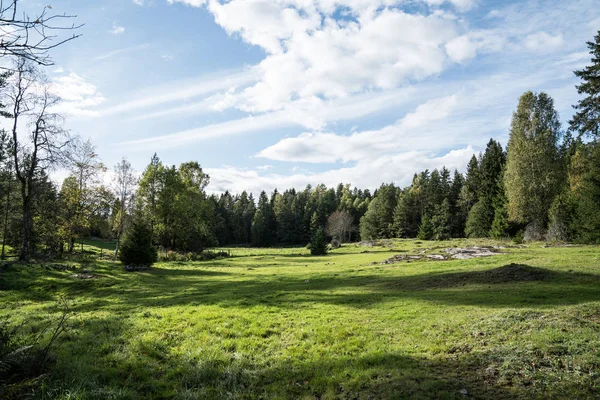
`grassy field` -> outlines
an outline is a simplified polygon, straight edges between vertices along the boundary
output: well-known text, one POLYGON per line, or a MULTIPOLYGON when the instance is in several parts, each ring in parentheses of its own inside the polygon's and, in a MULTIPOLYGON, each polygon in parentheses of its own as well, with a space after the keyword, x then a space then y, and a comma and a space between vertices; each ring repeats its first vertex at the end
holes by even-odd
POLYGON ((151 271, 130 273, 108 259, 77 265, 78 270, 58 270, 38 265, 4 267, 0 275, 0 313, 34 330, 58 313, 57 298, 66 297, 74 314, 69 329, 53 350, 54 360, 48 377, 33 396, 39 398, 100 399, 202 399, 289 398, 312 399, 465 399, 470 398, 585 399, 600 398, 600 248, 590 246, 548 247, 538 244, 500 250, 503 254, 468 260, 417 260, 380 264, 396 254, 443 254, 442 248, 488 243, 471 241, 423 242, 396 240, 372 247, 347 245, 322 257, 310 257, 306 249, 232 249, 233 258, 193 263, 159 263, 151 271), (80 279, 83 273, 92 279, 80 279))

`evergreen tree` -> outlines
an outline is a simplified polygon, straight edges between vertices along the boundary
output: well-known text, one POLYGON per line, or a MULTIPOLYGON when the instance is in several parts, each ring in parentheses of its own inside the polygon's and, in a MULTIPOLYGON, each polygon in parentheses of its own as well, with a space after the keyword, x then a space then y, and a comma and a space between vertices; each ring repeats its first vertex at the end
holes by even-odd
POLYGON ((490 198, 481 198, 470 210, 466 223, 465 234, 470 238, 478 238, 487 237, 489 234, 490 228, 492 224, 494 216, 494 210, 490 203, 490 198))
POLYGON ((504 183, 503 179, 500 179, 498 183, 499 188, 496 196, 493 201, 494 214, 494 218, 491 226, 489 235, 493 238, 500 239, 509 237, 509 223, 507 205, 507 199, 505 194, 504 183))
POLYGON ((434 240, 446 240, 450 238, 451 234, 452 218, 450 206, 448 199, 444 199, 443 203, 436 207, 436 211, 431 220, 431 224, 433 236, 434 240))
POLYGON ((152 232, 149 226, 138 217, 133 222, 128 232, 127 231, 119 252, 119 258, 122 263, 126 265, 134 265, 151 266, 157 259, 157 251, 152 242, 152 232))
POLYGON ((323 255, 327 254, 327 244, 325 234, 322 228, 318 228, 313 234, 311 238, 310 249, 311 255, 323 255))
POLYGON ((594 36, 594 42, 586 42, 592 57, 592 64, 580 70, 574 72, 576 76, 580 78, 582 82, 577 88, 578 94, 586 96, 577 103, 574 107, 577 111, 573 117, 569 122, 570 126, 570 131, 579 132, 580 135, 587 135, 600 140, 600 41, 600 31, 594 36))
POLYGON ((425 240, 430 240, 432 239, 434 235, 433 226, 431 220, 431 219, 427 214, 422 218, 421 222, 417 236, 418 239, 425 240))
POLYGON ((268 226, 263 214, 261 208, 257 209, 253 218, 251 229, 251 233, 252 241, 251 239, 252 246, 259 247, 268 245, 268 226))

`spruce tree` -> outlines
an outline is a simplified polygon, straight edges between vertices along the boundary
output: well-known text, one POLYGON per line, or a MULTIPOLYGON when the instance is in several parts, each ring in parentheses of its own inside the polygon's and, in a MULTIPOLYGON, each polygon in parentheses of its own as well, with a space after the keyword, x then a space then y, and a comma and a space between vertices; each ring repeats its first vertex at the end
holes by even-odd
POLYGON ((436 207, 436 211, 431 220, 432 231, 433 233, 433 238, 436 240, 446 240, 450 238, 451 234, 452 218, 450 206, 448 199, 444 199, 443 203, 436 207))
POLYGON ((311 240, 310 249, 311 255, 323 255, 327 254, 327 244, 325 234, 322 228, 318 228, 313 234, 311 240))
POLYGON ((417 236, 418 239, 425 240, 430 240, 432 239, 434 234, 433 230, 433 226, 431 220, 431 219, 427 214, 422 218, 421 222, 417 236))
POLYGON ((485 196, 479 200, 472 208, 469 213, 466 223, 465 234, 470 238, 480 238, 487 237, 494 217, 494 210, 491 204, 491 200, 485 196))
POLYGON ((580 135, 586 135, 600 140, 600 41, 600 32, 599 30, 593 42, 586 42, 592 57, 592 64, 581 70, 574 71, 575 75, 583 81, 577 88, 579 94, 586 96, 577 103, 574 107, 577 111, 573 117, 569 122, 570 126, 569 130, 575 132, 579 132, 580 135))
POLYGON ((128 232, 127 231, 119 252, 119 259, 123 264, 128 265, 151 266, 157 259, 157 250, 152 241, 152 231, 150 227, 138 217, 133 222, 128 232))

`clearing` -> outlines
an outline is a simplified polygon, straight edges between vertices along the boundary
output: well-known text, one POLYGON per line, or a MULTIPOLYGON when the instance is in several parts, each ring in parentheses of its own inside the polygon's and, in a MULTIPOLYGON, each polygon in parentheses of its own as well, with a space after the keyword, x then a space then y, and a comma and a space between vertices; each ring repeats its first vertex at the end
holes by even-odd
POLYGON ((429 242, 394 240, 362 246, 349 243, 323 257, 311 257, 306 249, 231 249, 233 257, 214 261, 158 263, 150 271, 126 272, 121 265, 108 260, 94 260, 73 266, 10 265, 0 268, 0 315, 9 315, 15 323, 24 321, 33 331, 58 313, 57 298, 66 297, 74 314, 69 329, 53 349, 54 360, 49 375, 33 397, 81 399, 244 399, 248 398, 359 399, 576 398, 599 398, 600 392, 600 248, 596 246, 547 247, 538 243, 519 248, 500 242, 464 240, 429 242), (456 259, 448 249, 476 247, 496 253, 479 258, 456 259))

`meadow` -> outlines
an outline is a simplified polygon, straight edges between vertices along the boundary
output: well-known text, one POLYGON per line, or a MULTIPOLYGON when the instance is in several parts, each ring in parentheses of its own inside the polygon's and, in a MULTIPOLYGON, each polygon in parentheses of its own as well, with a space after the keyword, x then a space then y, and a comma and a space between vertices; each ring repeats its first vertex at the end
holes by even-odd
MULTIPOLYGON (((600 397, 600 248, 596 246, 549 246, 541 243, 518 246, 503 242, 460 240, 441 242, 394 240, 367 246, 348 244, 321 257, 312 257, 305 248, 229 249, 233 257, 211 261, 158 263, 150 271, 126 272, 118 262, 92 257, 64 268, 55 264, 5 265, 0 269, 0 315, 33 332, 60 314, 60 298, 67 302, 72 313, 67 330, 53 348, 49 371, 30 392, 32 398, 63 399, 472 399, 589 399, 600 397), (432 254, 444 256, 446 247, 500 245, 497 255, 466 260, 417 258, 432 254), (393 256, 399 256, 394 263, 381 263, 393 256)), ((87 242, 86 249, 94 249, 94 242, 87 242)))

